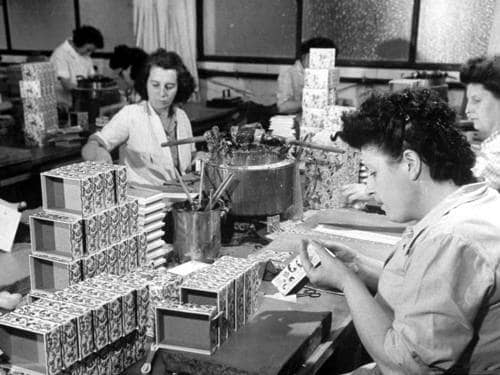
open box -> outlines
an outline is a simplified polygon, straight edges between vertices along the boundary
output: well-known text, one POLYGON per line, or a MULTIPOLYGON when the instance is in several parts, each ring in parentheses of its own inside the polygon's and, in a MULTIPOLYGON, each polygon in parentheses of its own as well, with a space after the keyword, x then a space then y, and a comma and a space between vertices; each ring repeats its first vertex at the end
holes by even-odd
POLYGON ((82 280, 81 260, 69 260, 62 258, 41 253, 34 253, 29 255, 30 275, 31 289, 33 290, 37 289, 50 291, 62 289, 70 285, 78 283, 82 280))
POLYGON ((189 304, 183 304, 172 302, 166 302, 155 307, 156 329, 156 344, 161 348, 185 351, 201 354, 210 355, 215 352, 218 345, 218 341, 219 319, 221 314, 217 314, 217 308, 213 306, 189 304))
POLYGON ((38 304, 28 304, 20 307, 13 311, 12 314, 23 317, 24 316, 34 317, 35 318, 57 324, 60 330, 62 363, 65 368, 68 368, 79 360, 80 358, 78 342, 78 329, 76 319, 72 316, 59 311, 49 310, 38 304))
POLYGON ((75 216, 61 215, 40 211, 30 216, 30 233, 31 247, 32 251, 48 253, 68 258, 75 259, 80 258, 84 252, 83 229, 82 219, 75 216))
POLYGON ((0 316, 0 346, 5 354, 8 358, 11 365, 20 367, 24 369, 48 375, 54 375, 60 372, 63 368, 61 350, 60 332, 59 325, 54 323, 37 319, 27 316, 18 316, 11 313, 0 316))

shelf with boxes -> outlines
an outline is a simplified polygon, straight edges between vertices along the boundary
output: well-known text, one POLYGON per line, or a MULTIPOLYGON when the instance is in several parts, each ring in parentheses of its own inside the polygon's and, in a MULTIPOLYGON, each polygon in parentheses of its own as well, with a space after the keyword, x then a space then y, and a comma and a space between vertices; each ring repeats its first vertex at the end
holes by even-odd
MULTIPOLYGON (((341 118, 343 114, 354 110, 355 108, 335 105, 337 91, 340 81, 339 69, 335 67, 335 49, 321 48, 312 48, 310 52, 309 67, 305 69, 302 103, 302 110, 301 137, 311 133, 313 142, 331 145, 330 136, 341 130, 342 124, 341 118)), ((360 158, 358 153, 351 149, 340 140, 335 140, 334 145, 344 149, 344 153, 331 153, 323 151, 308 149, 304 150, 305 171, 304 207, 313 209, 328 208, 338 208, 344 206, 344 200, 340 193, 340 187, 346 184, 358 182, 358 174, 360 158)))

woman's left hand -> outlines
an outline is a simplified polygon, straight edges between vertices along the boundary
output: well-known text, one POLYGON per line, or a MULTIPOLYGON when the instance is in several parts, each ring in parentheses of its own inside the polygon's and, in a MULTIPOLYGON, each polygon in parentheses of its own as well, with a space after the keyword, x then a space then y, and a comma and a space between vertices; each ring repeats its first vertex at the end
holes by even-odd
MULTIPOLYGON (((332 252, 322 246, 317 241, 302 240, 300 258, 305 271, 310 281, 317 286, 332 289, 338 289, 343 291, 344 287, 343 282, 350 277, 355 276, 355 271, 351 270, 344 262, 334 255, 335 250, 332 252), (317 268, 313 267, 307 251, 309 246, 317 255, 320 259, 321 263, 317 268)), ((355 266, 353 263, 351 266, 355 266)))

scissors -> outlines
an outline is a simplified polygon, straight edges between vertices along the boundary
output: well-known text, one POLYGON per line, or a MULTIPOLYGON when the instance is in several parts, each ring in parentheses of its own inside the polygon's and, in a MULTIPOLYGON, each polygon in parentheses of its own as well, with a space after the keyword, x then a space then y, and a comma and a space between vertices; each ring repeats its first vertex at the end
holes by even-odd
POLYGON ((308 286, 305 286, 300 292, 295 295, 298 297, 303 297, 318 298, 321 296, 321 292, 318 290, 308 286))

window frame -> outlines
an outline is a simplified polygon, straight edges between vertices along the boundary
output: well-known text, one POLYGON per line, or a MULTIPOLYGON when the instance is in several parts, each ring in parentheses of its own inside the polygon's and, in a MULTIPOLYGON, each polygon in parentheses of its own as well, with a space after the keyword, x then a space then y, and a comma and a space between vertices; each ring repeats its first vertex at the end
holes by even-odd
MULTIPOLYGON (((418 30, 421 0, 414 0, 411 27, 411 35, 409 49, 409 57, 407 61, 367 60, 337 59, 336 64, 340 67, 357 67, 378 68, 401 69, 424 70, 436 70, 455 71, 459 69, 462 64, 438 63, 420 63, 416 61, 418 30)), ((224 62, 247 63, 278 64, 292 64, 295 59, 289 58, 277 58, 258 56, 227 56, 204 54, 203 5, 204 0, 196 0, 197 44, 197 61, 204 62, 224 62)), ((302 26, 303 0, 295 0, 297 7, 296 32, 296 52, 300 48, 302 37, 302 26)))

